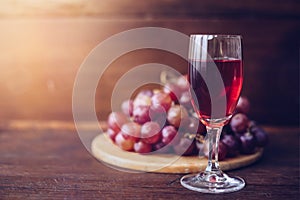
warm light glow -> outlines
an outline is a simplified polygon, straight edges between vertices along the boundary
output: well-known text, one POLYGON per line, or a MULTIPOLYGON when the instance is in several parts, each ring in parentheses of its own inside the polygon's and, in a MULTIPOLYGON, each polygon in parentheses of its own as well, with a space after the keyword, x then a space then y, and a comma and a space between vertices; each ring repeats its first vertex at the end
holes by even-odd
POLYGON ((97 12, 102 9, 105 9, 105 3, 101 3, 101 1, 95 0, 36 0, 1 0, 0 11, 0 17, 18 17, 23 16, 27 17, 34 16, 75 16, 83 14, 93 14, 97 12))
POLYGON ((0 121, 4 119, 26 118, 59 119, 71 119, 72 91, 74 79, 77 71, 85 57, 94 46, 105 37, 108 37, 100 31, 101 38, 99 38, 99 31, 94 35, 95 29, 93 20, 88 22, 84 20, 86 16, 93 16, 105 12, 111 12, 112 4, 105 1, 89 0, 1 0, 0 7, 0 90, 1 97, 0 104, 0 121))

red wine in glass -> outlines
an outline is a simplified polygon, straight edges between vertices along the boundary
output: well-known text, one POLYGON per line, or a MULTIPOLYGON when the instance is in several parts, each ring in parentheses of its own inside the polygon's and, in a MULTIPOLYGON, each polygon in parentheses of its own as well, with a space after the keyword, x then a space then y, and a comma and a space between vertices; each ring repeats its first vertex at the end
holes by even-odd
POLYGON ((180 183, 186 188, 195 191, 206 193, 225 193, 237 191, 241 189, 245 186, 245 181, 239 177, 231 177, 221 171, 218 159, 218 153, 213 157, 213 152, 218 152, 218 146, 223 126, 229 121, 236 106, 241 90, 243 82, 242 47, 241 41, 243 39, 238 35, 212 35, 194 34, 190 36, 189 54, 188 78, 190 85, 190 90, 192 97, 192 102, 194 109, 202 123, 206 126, 207 132, 206 141, 208 145, 208 162, 205 170, 197 174, 189 174, 181 178, 180 183))
MULTIPOLYGON (((219 88, 221 89, 215 93, 218 94, 212 98, 222 99, 226 94, 226 111, 225 116, 219 116, 222 117, 226 117, 231 116, 235 108, 241 91, 243 80, 243 68, 241 60, 232 58, 233 59, 216 59, 208 61, 194 60, 190 60, 189 64, 188 73, 188 79, 192 89, 193 89, 195 97, 198 103, 196 111, 199 117, 205 119, 211 119, 211 98, 206 84, 202 76, 212 77, 216 77, 216 73, 220 73, 224 84, 224 88, 219 88), (210 70, 214 64, 217 67, 218 71, 214 70, 210 70), (200 70, 205 66, 205 70, 200 70)), ((192 102, 196 108, 195 101, 192 102)))

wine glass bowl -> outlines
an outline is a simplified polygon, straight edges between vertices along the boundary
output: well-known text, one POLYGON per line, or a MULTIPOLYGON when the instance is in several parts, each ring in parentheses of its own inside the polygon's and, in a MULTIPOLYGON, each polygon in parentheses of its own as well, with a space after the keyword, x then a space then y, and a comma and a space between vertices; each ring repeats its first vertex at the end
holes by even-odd
POLYGON ((238 35, 203 35, 198 34, 190 36, 189 55, 188 80, 190 84, 190 90, 192 97, 192 102, 194 109, 202 123, 206 126, 207 132, 208 152, 209 150, 208 163, 205 171, 195 175, 187 175, 181 178, 181 184, 185 187, 191 190, 207 193, 226 193, 241 190, 245 185, 244 180, 238 177, 230 177, 221 171, 218 160, 218 153, 212 158, 213 152, 218 152, 218 145, 223 126, 229 121, 233 113, 239 98, 242 87, 243 79, 242 44, 242 38, 238 35))

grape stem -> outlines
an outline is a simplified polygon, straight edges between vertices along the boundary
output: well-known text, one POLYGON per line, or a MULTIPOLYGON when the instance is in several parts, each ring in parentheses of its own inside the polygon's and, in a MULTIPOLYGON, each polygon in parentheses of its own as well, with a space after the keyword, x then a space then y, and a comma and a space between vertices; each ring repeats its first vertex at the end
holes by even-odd
POLYGON ((206 139, 208 143, 208 154, 208 163, 205 171, 208 172, 216 172, 220 171, 220 169, 218 159, 218 154, 219 142, 222 130, 223 127, 210 127, 208 126, 206 127, 207 131, 207 137, 206 139), (215 155, 213 159, 213 151, 215 155))

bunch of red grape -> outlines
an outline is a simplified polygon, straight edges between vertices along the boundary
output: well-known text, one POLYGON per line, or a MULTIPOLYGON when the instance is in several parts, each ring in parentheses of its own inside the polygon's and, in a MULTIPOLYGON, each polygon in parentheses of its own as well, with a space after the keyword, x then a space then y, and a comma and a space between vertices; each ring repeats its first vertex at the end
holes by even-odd
MULTIPOLYGON (((250 105, 249 101, 245 96, 241 96, 236 107, 235 113, 227 125, 224 125, 219 144, 219 149, 218 156, 219 160, 223 160, 227 157, 234 157, 240 154, 251 154, 255 153, 257 147, 264 147, 268 142, 268 134, 260 127, 253 121, 249 120, 248 116, 250 109, 250 105)), ((205 156, 208 156, 208 149, 206 143, 203 141, 197 144, 199 151, 202 151, 205 156)), ((214 151, 213 154, 214 157, 214 151)))
MULTIPOLYGON (((205 126, 196 118, 192 108, 189 86, 185 76, 181 76, 175 81, 165 84, 164 89, 144 90, 140 91, 134 99, 124 101, 121 106, 122 112, 112 112, 108 118, 108 128, 107 133, 113 142, 123 150, 141 153, 159 152, 160 153, 175 153, 181 155, 197 155, 199 151, 203 151, 204 155, 208 155, 204 144, 196 140, 195 134, 205 136, 206 132, 205 126)), ((247 116, 250 107, 249 102, 246 97, 241 97, 237 106, 236 112, 229 124, 224 127, 221 140, 219 144, 219 159, 221 160, 229 156, 235 156, 239 153, 253 153, 256 146, 264 146, 268 139, 266 133, 252 122, 250 122, 247 116)))

